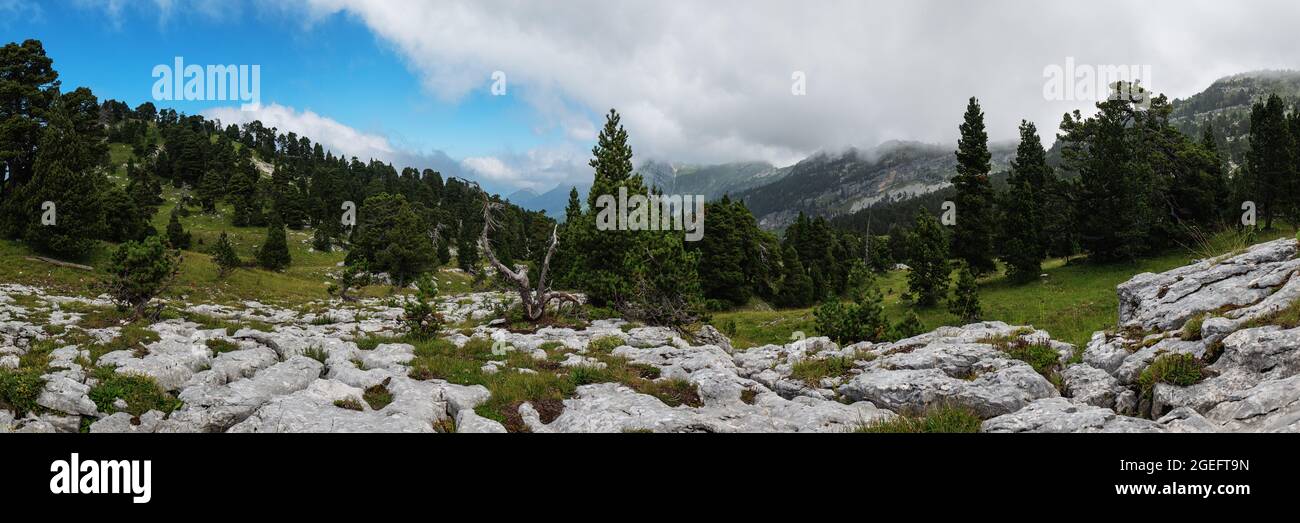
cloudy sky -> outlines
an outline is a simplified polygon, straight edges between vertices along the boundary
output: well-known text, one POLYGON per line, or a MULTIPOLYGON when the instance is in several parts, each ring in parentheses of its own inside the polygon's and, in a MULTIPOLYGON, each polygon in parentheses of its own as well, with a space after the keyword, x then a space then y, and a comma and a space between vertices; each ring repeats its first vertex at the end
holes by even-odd
POLYGON ((868 1, 476 0, 454 1, 378 0, 138 0, 0 0, 0 34, 6 41, 42 38, 68 85, 87 85, 99 94, 136 104, 150 99, 151 69, 180 55, 197 64, 261 64, 263 107, 250 113, 229 102, 155 102, 236 122, 255 119, 315 138, 337 151, 473 176, 495 190, 536 189, 589 180, 587 157, 605 111, 612 107, 622 112, 638 158, 688 163, 764 160, 784 166, 819 150, 873 146, 893 138, 951 144, 967 97, 982 99, 992 139, 1011 140, 1022 117, 1036 122, 1049 143, 1064 111, 1092 106, 1088 99, 1045 99, 1045 68, 1066 65, 1141 67, 1145 84, 1174 98, 1194 94, 1219 77, 1249 70, 1300 68, 1293 32, 1300 21, 1300 2, 1197 2, 868 1), (506 95, 492 96, 493 72, 505 73, 506 95), (791 94, 796 71, 806 78, 806 95, 791 94))

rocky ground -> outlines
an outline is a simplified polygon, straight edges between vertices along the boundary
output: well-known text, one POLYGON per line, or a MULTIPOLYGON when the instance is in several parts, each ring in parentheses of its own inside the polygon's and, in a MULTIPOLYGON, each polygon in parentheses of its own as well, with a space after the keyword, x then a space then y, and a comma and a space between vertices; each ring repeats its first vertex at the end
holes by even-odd
MULTIPOLYGON (((493 357, 473 364, 475 375, 595 372, 612 365, 654 371, 637 380, 584 379, 564 399, 545 403, 519 402, 514 428, 538 432, 838 432, 923 413, 935 405, 958 405, 979 417, 984 432, 1125 432, 1300 431, 1300 331, 1287 316, 1300 296, 1295 240, 1277 240, 1230 257, 1208 260, 1161 274, 1142 274, 1119 286, 1119 329, 1095 334, 1085 348, 1054 341, 1047 332, 993 321, 941 329, 894 343, 861 343, 841 348, 823 337, 736 351, 722 334, 708 326, 686 339, 667 329, 632 326, 620 320, 595 320, 581 330, 551 327, 516 333, 491 320, 511 297, 485 292, 444 298, 439 306, 449 323, 462 325, 445 335, 451 347, 491 343, 493 357), (656 383, 684 383, 691 390, 678 402, 652 392, 656 383)), ((89 317, 108 302, 48 295, 36 288, 0 283, 0 368, 10 376, 40 375, 34 408, 23 411, 0 400, 0 432, 505 432, 507 426, 476 411, 494 396, 487 386, 458 384, 411 371, 417 348, 407 343, 367 343, 363 340, 400 335, 400 308, 378 300, 331 305, 327 312, 300 312, 250 302, 237 306, 171 304, 186 314, 148 325, 144 343, 113 350, 115 340, 137 335, 126 327, 89 325, 89 317), (145 403, 113 378, 146 376, 165 393, 163 402, 145 403)))

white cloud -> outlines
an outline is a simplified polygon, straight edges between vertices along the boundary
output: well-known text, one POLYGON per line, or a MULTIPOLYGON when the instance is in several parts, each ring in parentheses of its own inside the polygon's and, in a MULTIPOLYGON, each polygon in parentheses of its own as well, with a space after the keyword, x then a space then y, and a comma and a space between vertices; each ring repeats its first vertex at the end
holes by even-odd
POLYGON ((473 90, 487 90, 491 71, 502 70, 538 113, 576 140, 591 136, 596 124, 583 117, 615 107, 623 113, 638 156, 678 161, 721 161, 756 158, 785 163, 820 149, 873 145, 892 138, 954 143, 966 98, 973 95, 983 100, 992 139, 1012 139, 1021 117, 1035 121, 1049 142, 1063 112, 1091 104, 1043 100, 1043 67, 1073 57, 1081 64, 1151 64, 1153 88, 1177 96, 1193 95, 1217 77, 1246 70, 1297 66, 1291 35, 1300 4, 1280 1, 1246 7, 1199 1, 1134 2, 1099 0, 1087 4, 1013 1, 965 2, 909 1, 903 2, 735 0, 699 1, 648 0, 537 2, 470 0, 421 3, 378 0, 298 0, 312 19, 343 12, 355 17, 403 55, 429 92, 443 100, 458 100, 473 90), (790 95, 792 71, 807 72, 808 96, 790 95))
POLYGON ((582 182, 590 177, 590 170, 581 151, 564 148, 536 148, 523 153, 507 153, 491 156, 478 156, 466 158, 461 162, 466 171, 474 174, 486 184, 493 184, 515 188, 525 188, 543 192, 560 184, 582 182))
POLYGON ((30 0, 0 0, 0 27, 7 28, 17 23, 30 23, 33 21, 42 19, 43 13, 39 5, 30 0))
POLYGON ((469 157, 462 161, 463 164, 476 173, 488 179, 496 181, 516 181, 518 175, 516 171, 505 164, 499 159, 495 157, 469 157))
MULTIPOLYGON (((241 3, 232 1, 200 0, 154 0, 150 2, 122 0, 76 0, 74 4, 84 9, 95 9, 103 12, 107 23, 115 29, 121 29, 126 10, 133 9, 137 12, 156 18, 160 27, 166 26, 175 16, 195 16, 210 20, 238 19, 243 13, 241 3)), ((3 0, 0 0, 0 10, 3 10, 3 0)))
POLYGON ((399 151, 391 145, 386 137, 380 135, 364 133, 330 118, 322 116, 309 110, 300 111, 277 104, 270 104, 251 111, 243 111, 235 107, 217 108, 203 111, 203 115, 208 118, 219 119, 223 125, 235 124, 240 125, 259 119, 264 126, 277 128, 280 133, 294 132, 301 136, 306 136, 338 155, 355 156, 364 161, 373 158, 394 162, 399 151))

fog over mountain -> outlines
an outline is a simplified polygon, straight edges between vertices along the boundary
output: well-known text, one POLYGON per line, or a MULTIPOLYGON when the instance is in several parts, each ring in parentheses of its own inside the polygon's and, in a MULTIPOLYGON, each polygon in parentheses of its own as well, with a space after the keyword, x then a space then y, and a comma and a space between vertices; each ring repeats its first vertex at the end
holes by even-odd
POLYGON ((430 98, 458 102, 488 91, 491 73, 502 70, 532 112, 529 125, 556 138, 533 148, 538 154, 497 153, 503 168, 492 170, 494 185, 540 191, 589 178, 586 160, 601 114, 615 106, 623 115, 638 159, 677 164, 703 165, 758 161, 788 167, 820 150, 869 149, 892 139, 948 144, 956 141, 956 121, 968 96, 981 98, 991 140, 1013 140, 1021 118, 1035 122, 1049 146, 1064 112, 1090 108, 1094 100, 1045 100, 1044 69, 1072 62, 1080 66, 1138 66, 1151 73, 1143 82, 1156 91, 1186 99, 1217 79, 1244 71, 1296 68, 1292 22, 1300 13, 1300 4, 1286 1, 1251 2, 1251 9, 1224 10, 1207 1, 1097 2, 882 2, 830 1, 810 10, 804 3, 773 1, 569 1, 556 4, 500 1, 382 2, 362 0, 300 0, 255 4, 262 14, 289 16, 309 28, 336 14, 360 21, 404 59, 430 98), (793 73, 806 77, 806 96, 792 95, 793 73))

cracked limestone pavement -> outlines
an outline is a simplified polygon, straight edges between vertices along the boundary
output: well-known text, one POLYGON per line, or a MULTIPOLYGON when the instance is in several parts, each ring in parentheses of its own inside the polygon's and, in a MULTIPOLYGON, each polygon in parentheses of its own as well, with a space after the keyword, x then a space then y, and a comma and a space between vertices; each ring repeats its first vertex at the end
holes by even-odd
POLYGON ((532 332, 513 332, 489 321, 511 296, 495 292, 443 297, 438 308, 453 322, 478 325, 442 334, 449 348, 488 343, 496 350, 488 360, 471 362, 480 376, 604 370, 610 363, 653 371, 633 382, 596 378, 576 384, 558 400, 510 403, 513 422, 483 415, 494 393, 483 385, 422 378, 411 371, 417 348, 401 341, 400 309, 377 300, 328 304, 328 310, 304 313, 252 302, 235 305, 187 304, 180 308, 193 315, 151 323, 142 348, 93 352, 125 334, 126 327, 84 328, 88 310, 109 306, 105 300, 50 296, 33 287, 0 283, 0 369, 20 369, 33 351, 44 351, 41 388, 30 411, 0 405, 0 432, 506 432, 506 426, 535 432, 840 432, 942 404, 960 404, 979 416, 986 432, 1115 432, 1300 431, 1300 328, 1276 319, 1300 301, 1295 240, 1281 240, 1255 245, 1246 251, 1157 274, 1140 274, 1119 286, 1119 328, 1097 333, 1079 350, 1040 330, 993 321, 948 327, 892 343, 862 343, 841 347, 822 337, 735 351, 726 337, 707 326, 689 340, 666 328, 634 327, 621 320, 596 320, 581 329, 544 327, 532 332), (121 401, 95 402, 95 390, 106 377, 103 369, 120 376, 148 376, 165 394, 167 408, 138 409, 121 401), (1188 355, 1203 377, 1192 384, 1151 379, 1153 363, 1172 355, 1188 355), (673 401, 651 389, 669 383, 689 389, 686 400, 673 401), (1030 364, 1017 349, 1032 348, 1047 356, 1030 364), (830 370, 812 374, 800 370, 811 366, 830 370), (357 344, 375 335, 381 343, 357 344))

